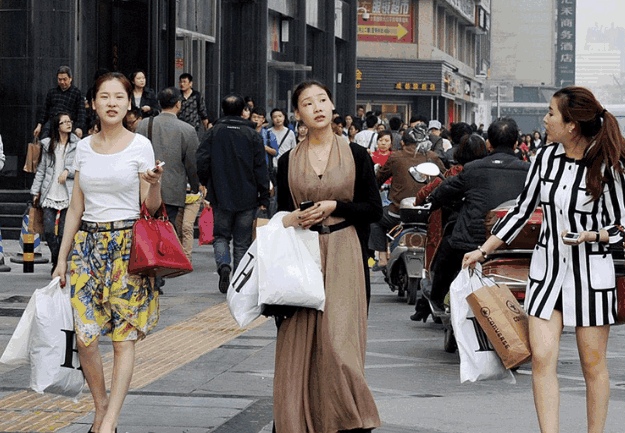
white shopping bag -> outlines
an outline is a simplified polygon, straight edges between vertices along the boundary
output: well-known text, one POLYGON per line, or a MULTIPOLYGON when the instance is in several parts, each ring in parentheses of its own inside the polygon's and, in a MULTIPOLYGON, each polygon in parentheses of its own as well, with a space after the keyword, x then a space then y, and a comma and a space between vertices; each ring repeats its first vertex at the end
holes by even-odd
POLYGON ((517 383, 511 371, 506 369, 491 345, 476 319, 466 299, 468 295, 481 287, 495 285, 493 281, 486 277, 478 277, 481 273, 481 266, 476 263, 476 270, 472 271, 467 268, 462 270, 450 286, 450 298, 451 320, 460 355, 460 378, 461 382, 469 381, 474 382, 478 380, 503 380, 509 383, 517 383))
POLYGON ((35 306, 37 290, 31 297, 23 314, 4 352, 0 358, 0 363, 8 365, 16 365, 28 364, 30 361, 29 353, 31 329, 35 319, 35 306))
POLYGON ((269 305, 292 306, 317 309, 323 312, 325 304, 325 292, 322 272, 320 266, 320 257, 318 233, 313 231, 290 227, 284 228, 282 218, 288 213, 280 212, 274 216, 268 224, 257 229, 258 276, 259 294, 259 305, 269 305))
POLYGON ((35 319, 30 335, 31 388, 38 393, 46 392, 66 396, 76 399, 81 394, 85 383, 75 346, 75 338, 74 323, 70 298, 70 288, 61 289, 60 284, 60 278, 56 277, 46 288, 35 290, 35 319))
POLYGON ((227 301, 231 314, 241 328, 245 327, 251 323, 261 315, 261 308, 258 302, 258 272, 256 268, 257 260, 257 241, 254 241, 239 264, 231 280, 227 295, 227 301))

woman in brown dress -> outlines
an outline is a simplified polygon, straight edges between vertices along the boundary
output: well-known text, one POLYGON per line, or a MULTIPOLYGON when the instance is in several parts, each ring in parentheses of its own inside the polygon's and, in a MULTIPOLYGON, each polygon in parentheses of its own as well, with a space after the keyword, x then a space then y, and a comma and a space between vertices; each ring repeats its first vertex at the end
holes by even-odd
POLYGON ((372 395, 365 380, 364 364, 365 360, 369 282, 365 248, 369 224, 382 218, 382 209, 372 162, 365 149, 356 144, 349 144, 331 131, 333 105, 330 91, 321 83, 310 81, 301 84, 295 89, 292 100, 297 120, 309 128, 308 138, 280 158, 278 169, 278 210, 291 212, 282 219, 285 227, 294 226, 318 231, 326 295, 325 311, 299 308, 289 317, 279 318, 274 385, 274 413, 276 433, 308 433, 369 432, 380 425, 377 409, 372 395), (310 199, 316 205, 304 211, 299 211, 299 204, 310 199))

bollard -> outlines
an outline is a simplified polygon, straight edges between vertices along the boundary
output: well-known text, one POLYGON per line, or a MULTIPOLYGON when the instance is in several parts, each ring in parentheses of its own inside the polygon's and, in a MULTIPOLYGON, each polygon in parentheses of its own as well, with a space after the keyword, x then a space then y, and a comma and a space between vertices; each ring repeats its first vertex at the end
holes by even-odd
MULTIPOLYGON (((28 225, 29 217, 27 211, 23 216, 21 233, 19 242, 22 252, 18 253, 16 257, 11 257, 10 261, 14 263, 23 263, 24 236, 29 234, 28 229, 28 225)), ((41 242, 39 234, 34 234, 34 264, 42 264, 50 262, 47 258, 43 258, 41 253, 39 251, 41 246, 41 242)))
POLYGON ((23 273, 34 273, 34 234, 27 234, 23 236, 23 273))
POLYGON ((0 272, 10 272, 11 268, 7 265, 5 263, 3 247, 1 232, 1 228, 0 231, 0 272))

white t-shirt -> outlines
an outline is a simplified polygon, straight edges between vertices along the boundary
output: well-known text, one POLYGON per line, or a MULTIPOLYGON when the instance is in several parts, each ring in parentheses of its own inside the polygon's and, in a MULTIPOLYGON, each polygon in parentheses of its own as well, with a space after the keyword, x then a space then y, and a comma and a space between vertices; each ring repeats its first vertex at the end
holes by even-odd
POLYGON ((372 152, 377 150, 377 132, 372 131, 368 130, 365 130, 358 132, 354 138, 354 142, 355 142, 365 148, 370 150, 372 152))
POLYGON ((286 153, 288 151, 295 147, 296 147, 297 143, 295 135, 288 127, 283 127, 281 131, 278 131, 273 127, 269 129, 275 135, 279 146, 278 157, 273 159, 274 166, 277 167, 279 157, 286 153), (286 134, 289 134, 285 137, 285 136, 286 134), (284 142, 281 141, 284 139, 284 142))
POLYGON ((125 149, 113 154, 101 154, 94 151, 91 147, 91 136, 80 141, 77 146, 75 161, 75 168, 79 173, 80 187, 83 193, 85 209, 83 215, 82 220, 90 222, 108 222, 138 218, 140 214, 140 184, 139 173, 143 172, 154 167, 155 159, 151 143, 146 137, 136 134, 134 138, 125 149))

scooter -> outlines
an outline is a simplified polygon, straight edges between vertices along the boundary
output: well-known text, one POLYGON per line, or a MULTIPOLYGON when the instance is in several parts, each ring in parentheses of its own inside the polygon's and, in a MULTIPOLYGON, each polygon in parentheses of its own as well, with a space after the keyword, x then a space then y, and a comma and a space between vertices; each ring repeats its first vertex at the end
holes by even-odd
MULTIPOLYGON (((400 224, 393 228, 387 235, 389 242, 390 253, 387 265, 385 269, 385 281, 393 292, 397 291, 400 298, 406 296, 408 304, 413 305, 416 301, 420 286, 420 282, 425 275, 425 251, 427 236, 427 225, 430 214, 431 204, 414 206, 415 197, 409 197, 402 200, 400 204, 400 224)), ((410 173, 414 180, 420 183, 426 183, 431 175, 430 173, 441 173, 434 163, 421 163, 418 171, 416 166, 409 169, 410 173)))

